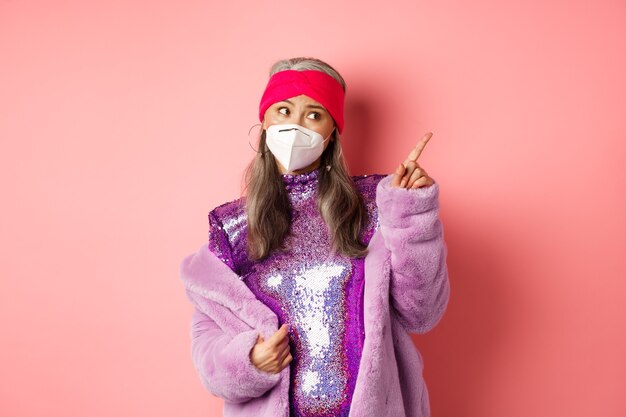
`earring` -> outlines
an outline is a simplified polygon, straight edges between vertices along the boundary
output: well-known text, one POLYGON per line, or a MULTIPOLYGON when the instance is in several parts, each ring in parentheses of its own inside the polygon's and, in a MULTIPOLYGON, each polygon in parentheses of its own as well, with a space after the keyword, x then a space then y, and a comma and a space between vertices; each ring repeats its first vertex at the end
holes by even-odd
MULTIPOLYGON (((256 123, 258 124, 254 124, 249 130, 248 135, 248 142, 250 147, 254 152, 258 153, 262 153, 264 152, 260 152, 251 145, 250 140, 250 133, 255 126, 262 126, 262 124, 260 123, 256 123)), ((258 138, 258 135, 257 136, 258 138)))

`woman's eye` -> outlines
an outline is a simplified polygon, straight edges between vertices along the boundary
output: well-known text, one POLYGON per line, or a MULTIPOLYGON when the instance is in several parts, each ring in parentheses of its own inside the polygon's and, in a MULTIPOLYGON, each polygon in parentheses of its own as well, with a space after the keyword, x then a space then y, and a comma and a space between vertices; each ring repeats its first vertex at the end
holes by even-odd
POLYGON ((279 113, 286 115, 290 114, 289 113, 289 109, 285 107, 281 107, 278 109, 279 113))
POLYGON ((316 112, 313 112, 309 114, 309 118, 318 119, 321 117, 320 113, 316 112), (315 117, 312 117, 313 116, 315 117))

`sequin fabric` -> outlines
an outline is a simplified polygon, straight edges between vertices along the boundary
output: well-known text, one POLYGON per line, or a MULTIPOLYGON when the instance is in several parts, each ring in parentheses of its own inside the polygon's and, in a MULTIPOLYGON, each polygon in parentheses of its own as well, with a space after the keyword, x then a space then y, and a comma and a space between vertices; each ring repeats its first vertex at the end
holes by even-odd
MULTIPOLYGON (((290 417, 307 417, 348 416, 365 336, 363 321, 364 258, 351 258, 332 254, 328 230, 317 208, 315 199, 321 171, 317 169, 308 173, 293 175, 283 174, 282 179, 291 204, 292 216, 290 232, 285 241, 285 250, 276 252, 258 262, 251 262, 246 255, 246 219, 243 198, 224 204, 209 212, 209 249, 237 273, 259 300, 265 303, 279 317, 279 324, 290 323, 289 335, 291 354, 290 417)), ((378 227, 378 219, 375 201, 376 185, 385 175, 376 174, 352 177, 365 202, 368 214, 367 226, 361 231, 361 241, 367 244, 378 227)))

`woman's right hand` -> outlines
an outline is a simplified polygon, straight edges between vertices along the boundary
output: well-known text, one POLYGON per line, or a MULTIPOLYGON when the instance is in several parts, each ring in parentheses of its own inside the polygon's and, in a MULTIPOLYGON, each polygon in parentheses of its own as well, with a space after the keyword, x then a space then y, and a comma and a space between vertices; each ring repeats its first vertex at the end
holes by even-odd
POLYGON ((257 341, 250 352, 250 360, 260 370, 271 373, 278 373, 288 365, 292 361, 292 356, 290 352, 290 348, 288 334, 288 324, 284 323, 267 341, 259 334, 257 341))

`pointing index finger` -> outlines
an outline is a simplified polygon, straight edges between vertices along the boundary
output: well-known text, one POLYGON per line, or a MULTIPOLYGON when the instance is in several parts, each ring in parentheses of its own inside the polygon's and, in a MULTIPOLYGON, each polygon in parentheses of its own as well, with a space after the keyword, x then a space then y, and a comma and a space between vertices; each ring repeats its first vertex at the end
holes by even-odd
POLYGON ((431 132, 427 132, 417 144, 415 148, 411 151, 407 159, 407 161, 416 161, 432 136, 434 134, 431 132))

